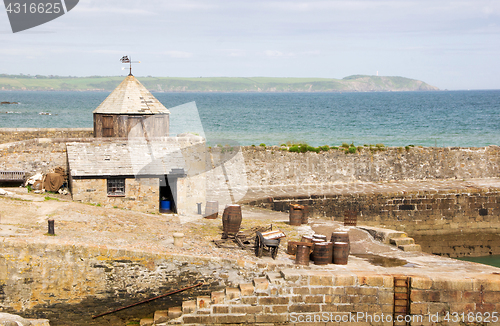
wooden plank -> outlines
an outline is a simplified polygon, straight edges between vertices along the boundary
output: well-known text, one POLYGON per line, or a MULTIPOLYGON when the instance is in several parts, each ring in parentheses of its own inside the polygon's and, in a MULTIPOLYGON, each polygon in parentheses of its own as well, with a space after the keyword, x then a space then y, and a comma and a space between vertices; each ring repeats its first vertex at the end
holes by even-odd
POLYGON ((114 135, 114 121, 113 116, 102 116, 102 127, 103 137, 113 137, 114 135))

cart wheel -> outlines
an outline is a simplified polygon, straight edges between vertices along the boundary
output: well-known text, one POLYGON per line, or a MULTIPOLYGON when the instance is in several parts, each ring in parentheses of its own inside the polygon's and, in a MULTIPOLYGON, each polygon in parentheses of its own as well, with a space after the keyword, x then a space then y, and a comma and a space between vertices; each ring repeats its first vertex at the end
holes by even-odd
POLYGON ((271 250, 271 255, 273 259, 276 259, 279 247, 277 245, 276 247, 272 247, 271 250))
POLYGON ((262 257, 263 251, 263 243, 261 243, 260 239, 261 238, 257 235, 255 239, 255 254, 258 258, 262 257))

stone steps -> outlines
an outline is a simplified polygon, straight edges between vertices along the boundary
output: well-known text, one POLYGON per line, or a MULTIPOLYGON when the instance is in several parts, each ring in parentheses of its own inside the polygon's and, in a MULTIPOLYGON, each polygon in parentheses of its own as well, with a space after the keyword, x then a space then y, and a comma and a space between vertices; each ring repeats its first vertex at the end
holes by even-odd
POLYGON ((390 239, 390 243, 397 246, 398 247, 402 245, 406 245, 413 244, 415 243, 413 238, 405 237, 401 237, 397 238, 392 238, 390 239))
POLYGON ((415 242, 413 238, 408 237, 405 235, 406 236, 402 237, 391 238, 390 241, 391 244, 396 246, 399 249, 405 251, 421 251, 421 246, 417 244, 415 244, 415 242))
POLYGON ((404 251, 421 251, 421 246, 418 244, 406 244, 404 245, 399 245, 398 248, 404 251))
POLYGON ((162 310, 156 311, 153 318, 144 318, 140 320, 140 326, 159 326, 175 324, 197 324, 200 317, 211 315, 218 316, 223 320, 225 316, 228 320, 221 323, 232 322, 229 319, 233 318, 235 322, 244 319, 245 315, 263 313, 263 307, 257 305, 257 298, 260 298, 272 295, 276 295, 278 291, 273 285, 283 285, 285 281, 281 273, 277 272, 268 272, 265 277, 258 278, 254 278, 252 283, 244 283, 240 284, 236 287, 226 287, 224 290, 211 292, 210 296, 199 296, 194 300, 183 301, 181 307, 172 307, 167 310, 162 310), (232 316, 226 316, 229 312, 232 316))
POLYGON ((415 243, 414 239, 409 237, 404 233, 403 233, 399 236, 390 238, 390 244, 394 245, 399 249, 401 250, 410 252, 411 251, 422 251, 420 245, 416 244, 415 243))

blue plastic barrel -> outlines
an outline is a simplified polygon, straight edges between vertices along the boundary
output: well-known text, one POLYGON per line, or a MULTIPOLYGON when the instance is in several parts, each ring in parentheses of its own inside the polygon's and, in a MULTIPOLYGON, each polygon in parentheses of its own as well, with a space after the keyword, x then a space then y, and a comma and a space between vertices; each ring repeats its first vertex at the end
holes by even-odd
POLYGON ((160 202, 160 206, 161 210, 170 210, 171 208, 171 201, 167 201, 161 200, 160 202))

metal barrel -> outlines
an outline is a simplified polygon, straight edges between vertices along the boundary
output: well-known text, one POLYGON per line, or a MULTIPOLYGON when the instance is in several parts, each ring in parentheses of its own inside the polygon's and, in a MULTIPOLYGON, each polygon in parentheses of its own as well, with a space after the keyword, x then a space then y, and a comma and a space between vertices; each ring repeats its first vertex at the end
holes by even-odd
POLYGON ((321 242, 315 244, 313 254, 314 260, 314 264, 319 265, 326 265, 332 262, 332 251, 333 247, 331 242, 321 242))
POLYGON ((310 247, 305 244, 298 244, 297 246, 296 255, 295 264, 299 265, 303 265, 308 266, 309 264, 309 255, 310 247))
POLYGON ((205 213, 204 217, 208 219, 216 219, 218 216, 218 202, 216 201, 207 201, 206 204, 205 213))
POLYGON ((302 210, 300 209, 296 209, 292 206, 290 206, 289 221, 289 225, 298 226, 300 226, 302 222, 302 210))
POLYGON ((302 211, 302 215, 301 222, 302 224, 306 224, 308 223, 308 219, 310 212, 310 207, 308 205, 304 205, 304 209, 302 211))
POLYGON ((229 235, 229 234, 234 235, 239 231, 241 224, 242 219, 241 206, 239 205, 227 205, 223 213, 222 219, 223 225, 223 230, 224 234, 229 235))
POLYGON ((346 231, 334 231, 331 236, 330 242, 334 243, 337 242, 344 242, 348 243, 348 249, 350 253, 350 248, 349 233, 346 231))
POLYGON ((349 251, 349 244, 345 242, 335 242, 333 245, 333 263, 336 264, 347 265, 348 261, 349 251))

